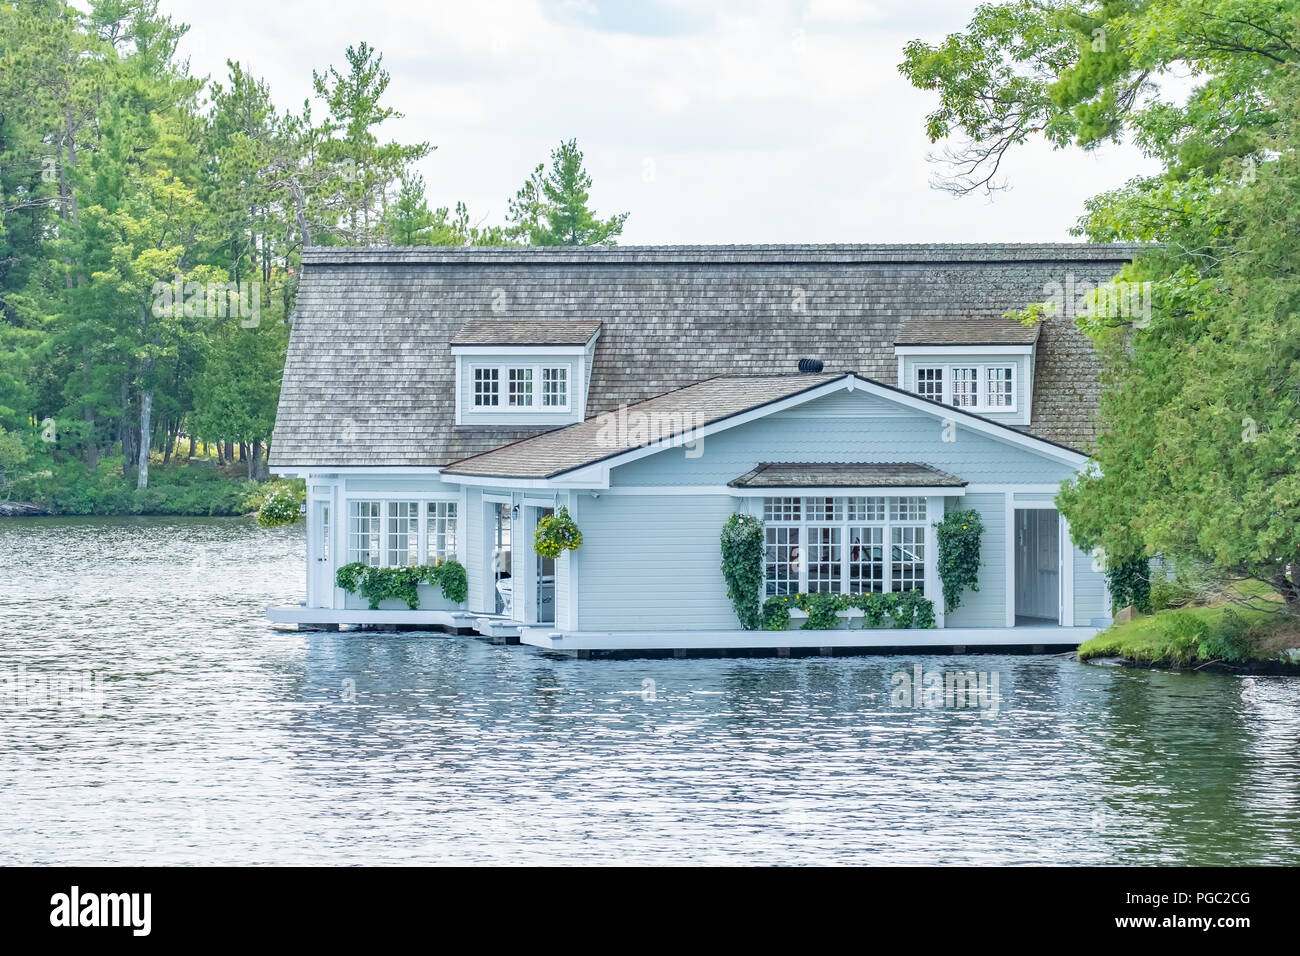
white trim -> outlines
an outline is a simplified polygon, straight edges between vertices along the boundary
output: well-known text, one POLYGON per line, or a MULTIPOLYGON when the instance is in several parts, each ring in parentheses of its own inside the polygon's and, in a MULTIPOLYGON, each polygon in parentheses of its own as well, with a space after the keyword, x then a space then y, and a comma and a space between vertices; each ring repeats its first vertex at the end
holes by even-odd
POLYGON ((301 477, 315 479, 328 479, 345 475, 375 475, 394 478, 415 477, 440 474, 445 466, 412 466, 390 465, 346 466, 312 465, 272 469, 273 474, 289 477, 301 477))
POLYGON ((1005 626, 1011 628, 1015 626, 1015 567, 1016 549, 1015 522, 1015 503, 1012 493, 1004 494, 1005 513, 1005 626))
POLYGON ((972 494, 1014 493, 1021 494, 1056 494, 1060 489, 1060 483, 1052 484, 1029 484, 1025 485, 990 483, 983 484, 973 483, 966 486, 966 493, 972 494))
POLYGON ((845 497, 917 496, 960 497, 968 492, 964 487, 942 486, 938 487, 924 486, 892 487, 871 486, 861 487, 824 487, 739 488, 727 485, 715 486, 666 485, 662 486, 612 486, 599 491, 600 495, 620 496, 664 496, 677 495, 724 496, 741 498, 760 497, 792 497, 796 496, 845 497))
MULTIPOLYGON (((451 350, 452 354, 459 357, 479 355, 488 356, 516 356, 525 357, 535 355, 541 355, 546 357, 561 356, 580 356, 585 354, 587 345, 557 345, 452 345, 451 350)), ((532 364, 527 361, 520 364, 532 364)))
POLYGON ((943 521, 945 513, 945 501, 942 497, 930 496, 927 500, 927 510, 925 544, 927 559, 925 567, 924 592, 932 604, 937 628, 945 628, 945 614, 942 582, 938 573, 938 555, 936 523, 943 521))
POLYGON ((1059 534, 1061 559, 1062 616, 1060 623, 1064 626, 1074 626, 1075 616, 1074 547, 1069 535, 1069 525, 1064 515, 1059 514, 1059 534))
POLYGON ((1033 354, 1034 345, 894 345, 896 356, 927 356, 996 355, 1009 355, 1020 356, 1033 354))

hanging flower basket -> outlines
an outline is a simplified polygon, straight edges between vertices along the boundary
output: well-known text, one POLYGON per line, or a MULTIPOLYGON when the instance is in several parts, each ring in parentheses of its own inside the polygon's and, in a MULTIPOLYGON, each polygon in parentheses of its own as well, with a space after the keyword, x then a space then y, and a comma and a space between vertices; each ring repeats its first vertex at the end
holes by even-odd
POLYGON ((564 550, 576 550, 582 544, 582 534, 568 512, 566 507, 561 507, 553 514, 540 519, 536 527, 534 539, 535 551, 541 557, 551 559, 558 558, 564 550))

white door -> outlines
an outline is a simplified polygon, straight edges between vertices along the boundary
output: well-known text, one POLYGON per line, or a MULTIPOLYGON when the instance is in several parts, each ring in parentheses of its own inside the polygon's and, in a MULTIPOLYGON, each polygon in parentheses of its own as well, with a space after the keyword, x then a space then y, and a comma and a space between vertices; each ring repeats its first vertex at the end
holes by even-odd
POLYGON ((311 526, 309 530, 309 552, 310 606, 326 608, 333 606, 333 562, 331 558, 331 527, 330 502, 322 500, 312 502, 311 526))

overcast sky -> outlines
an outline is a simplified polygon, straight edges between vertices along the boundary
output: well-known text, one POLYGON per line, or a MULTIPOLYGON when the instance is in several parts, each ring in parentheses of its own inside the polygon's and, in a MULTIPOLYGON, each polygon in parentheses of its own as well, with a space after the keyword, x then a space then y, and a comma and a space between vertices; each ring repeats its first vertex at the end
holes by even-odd
POLYGON ((432 206, 465 200, 475 221, 501 222, 508 198, 558 141, 576 136, 594 180, 592 202, 599 214, 630 211, 622 243, 1064 241, 1086 198, 1150 167, 1128 146, 1091 153, 1024 147, 1005 166, 1012 189, 995 197, 954 199, 931 188, 924 118, 936 97, 912 89, 896 70, 905 43, 916 37, 935 40, 964 26, 976 4, 962 0, 406 0, 163 0, 163 9, 192 28, 182 47, 196 73, 224 77, 228 57, 268 80, 278 106, 298 108, 311 93, 311 70, 344 65, 344 49, 363 40, 380 50, 391 77, 387 103, 406 114, 383 129, 404 142, 427 140, 438 148, 421 164, 432 206))

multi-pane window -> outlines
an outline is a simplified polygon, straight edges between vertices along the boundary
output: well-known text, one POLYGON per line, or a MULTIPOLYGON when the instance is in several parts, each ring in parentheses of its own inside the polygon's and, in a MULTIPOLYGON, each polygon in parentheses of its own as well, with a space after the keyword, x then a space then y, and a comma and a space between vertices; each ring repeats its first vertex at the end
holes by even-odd
POLYGON ((533 403, 533 368, 509 368, 508 373, 508 404, 512 407, 530 407, 533 403))
POLYGON ((347 553, 348 563, 360 562, 368 565, 379 566, 382 558, 382 503, 375 501, 350 501, 348 507, 348 528, 347 553))
POLYGON ((431 563, 456 558, 456 529, 457 507, 456 502, 428 502, 427 507, 427 560, 431 563))
POLYGON ((953 367, 951 371, 951 405, 958 407, 977 407, 979 403, 979 369, 970 367, 953 367))
POLYGON ((927 500, 921 496, 887 497, 764 498, 766 593, 770 595, 801 593, 859 593, 924 589, 927 500))
POLYGON ((492 367, 474 369, 473 377, 474 395, 474 406, 479 407, 494 407, 499 405, 499 392, 500 370, 492 367))
POLYGON ((988 366, 986 370, 986 403, 989 408, 1009 408, 1014 407, 1012 373, 1012 368, 1005 366, 988 366))
POLYGON ((802 564, 800 546, 800 528, 791 526, 769 525, 765 527, 765 546, 766 592, 767 596, 794 594, 800 590, 802 564))
POLYGON ((542 405, 546 407, 563 408, 568 406, 567 387, 567 379, 568 371, 567 367, 542 368, 542 405))
POLYGON ((569 373, 571 368, 566 365, 530 365, 505 363, 496 365, 476 365, 471 368, 473 408, 482 410, 506 407, 512 411, 567 411, 570 406, 569 373))
POLYGON ((914 390, 917 395, 930 400, 974 411, 1014 411, 1016 407, 1015 396, 1015 366, 1005 364, 972 365, 971 364, 919 366, 914 369, 914 390))
POLYGON ((389 501, 348 501, 347 561, 386 567, 400 567, 455 558, 457 507, 455 502, 393 500, 389 501))
POLYGON ((390 567, 400 567, 419 563, 418 552, 418 534, 419 502, 393 501, 387 503, 386 536, 386 565, 390 567))
POLYGON ((924 554, 925 550, 924 537, 925 531, 924 527, 906 525, 891 527, 891 591, 905 591, 913 589, 924 590, 924 554))
POLYGON ((916 369, 916 393, 920 396, 936 402, 942 402, 944 397, 944 367, 927 367, 916 369))

